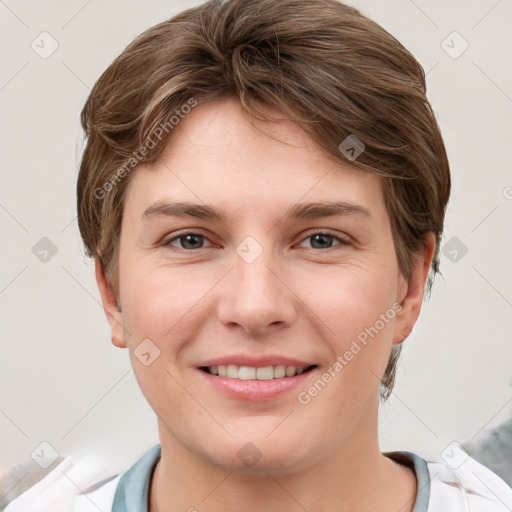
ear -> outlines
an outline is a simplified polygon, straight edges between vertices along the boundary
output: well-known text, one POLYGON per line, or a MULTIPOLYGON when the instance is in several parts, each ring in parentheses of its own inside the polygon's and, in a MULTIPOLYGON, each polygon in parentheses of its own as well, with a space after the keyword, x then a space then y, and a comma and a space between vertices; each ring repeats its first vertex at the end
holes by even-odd
POLYGON ((118 305, 117 299, 108 282, 102 268, 98 256, 95 259, 95 271, 97 284, 99 289, 105 313, 111 328, 111 333, 112 343, 119 348, 126 348, 127 344, 124 327, 123 326, 123 317, 118 305))
POLYGON ((396 345, 404 341, 411 333, 420 313, 423 302, 425 288, 436 246, 435 237, 433 233, 428 233, 424 246, 414 259, 411 275, 409 281, 403 276, 401 276, 402 281, 399 287, 399 294, 398 299, 401 303, 401 309, 396 316, 395 329, 393 345, 396 345))

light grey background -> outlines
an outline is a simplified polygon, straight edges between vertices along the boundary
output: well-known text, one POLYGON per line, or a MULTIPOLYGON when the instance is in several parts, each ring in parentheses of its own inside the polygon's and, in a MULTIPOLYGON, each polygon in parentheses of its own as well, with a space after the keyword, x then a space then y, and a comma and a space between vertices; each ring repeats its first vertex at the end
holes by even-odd
MULTIPOLYGON (((132 373, 127 352, 113 347, 94 279, 93 265, 84 258, 76 222, 75 186, 81 143, 79 113, 96 78, 133 38, 148 27, 200 2, 183 0, 0 1, 1 60, 0 83, 1 129, 0 220, 2 247, 0 271, 1 338, 0 355, 0 470, 25 460, 45 440, 62 455, 85 452, 106 458, 120 472, 158 440, 155 415, 146 403, 132 373), (49 238, 59 251, 44 263, 31 250, 43 237, 49 238), (52 41, 39 33, 47 30, 60 46, 45 60, 31 48, 32 41, 47 52, 52 41)), ((450 157, 453 176, 453 193, 446 220, 445 244, 455 237, 444 251, 441 268, 445 278, 438 278, 416 327, 405 345, 396 390, 381 412, 381 450, 406 449, 436 460, 449 443, 471 439, 505 420, 512 412, 512 229, 512 129, 511 0, 370 0, 350 2, 390 31, 419 59, 428 74, 428 94, 440 123, 450 157), (469 44, 467 51, 455 58, 463 43, 455 31, 469 44), (461 244, 468 248, 462 256, 461 244)))

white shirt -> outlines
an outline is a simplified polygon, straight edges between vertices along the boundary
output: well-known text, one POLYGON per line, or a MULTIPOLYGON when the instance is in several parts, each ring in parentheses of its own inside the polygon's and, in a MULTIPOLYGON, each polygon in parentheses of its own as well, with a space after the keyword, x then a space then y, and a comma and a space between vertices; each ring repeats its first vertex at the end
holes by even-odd
MULTIPOLYGON (((147 512, 148 493, 153 471, 160 457, 161 447, 159 443, 146 452, 130 469, 119 475, 109 475, 94 462, 84 459, 78 460, 73 457, 67 457, 39 482, 11 502, 4 512, 147 512)), ((459 448, 454 448, 454 460, 459 462, 452 467, 443 461, 428 462, 416 454, 405 451, 383 453, 396 461, 412 468, 415 472, 418 483, 418 489, 413 512, 512 512, 512 490, 501 478, 469 456, 459 448)), ((200 503, 191 503, 191 507, 201 508, 200 503)))

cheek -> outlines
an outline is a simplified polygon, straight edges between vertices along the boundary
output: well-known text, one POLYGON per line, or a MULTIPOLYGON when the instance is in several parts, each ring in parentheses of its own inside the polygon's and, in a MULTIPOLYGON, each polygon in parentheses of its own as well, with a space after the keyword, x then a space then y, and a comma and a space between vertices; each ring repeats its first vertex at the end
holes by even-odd
POLYGON ((215 313, 208 300, 223 274, 210 268, 186 266, 181 267, 141 265, 128 275, 123 276, 125 285, 123 299, 123 307, 125 326, 129 333, 128 337, 130 350, 134 350, 142 340, 149 338, 158 346, 164 356, 168 357, 169 361, 179 356, 180 349, 198 334, 204 322, 199 320, 215 313))
POLYGON ((140 267, 129 276, 124 275, 125 281, 123 311, 123 317, 128 336, 128 345, 132 366, 139 385, 148 402, 161 418, 178 410, 183 399, 183 391, 179 384, 182 379, 178 367, 182 350, 190 340, 198 337, 202 322, 197 322, 198 305, 208 290, 207 280, 185 268, 154 268, 148 269, 140 267), (150 353, 149 360, 144 361, 144 353, 150 353))
POLYGON ((360 272, 354 270, 341 272, 331 275, 329 279, 316 280, 321 286, 307 292, 307 307, 321 319, 317 324, 327 326, 325 341, 329 347, 330 359, 312 386, 300 390, 298 401, 311 418, 323 418, 324 425, 317 428, 328 428, 337 433, 342 426, 348 430, 356 424, 368 405, 369 401, 374 400, 380 386, 380 380, 386 367, 392 345, 397 305, 395 301, 393 274, 391 269, 387 275, 379 272, 360 272), (326 407, 330 410, 327 419, 325 412, 326 407))
MULTIPOLYGON (((211 298, 215 296, 217 302, 231 292, 230 287, 221 282, 226 269, 204 265, 164 266, 145 265, 140 263, 135 265, 120 267, 120 277, 123 284, 122 294, 125 325, 131 336, 131 345, 135 346, 146 338, 154 339, 155 343, 162 345, 172 339, 175 347, 179 346, 181 336, 192 339, 194 330, 199 329, 201 324, 198 320, 215 314, 216 307, 211 298)), ((280 288, 284 300, 291 301, 307 323, 324 323, 324 329, 344 344, 347 340, 356 338, 359 333, 374 325, 380 315, 390 309, 396 296, 396 269, 382 264, 361 263, 342 266, 323 265, 316 267, 310 265, 284 271, 283 280, 294 294, 280 288)), ((292 330, 297 326, 290 325, 292 330)))
POLYGON ((141 272, 134 276, 125 290, 124 307, 125 316, 131 330, 147 336, 152 335, 159 338, 175 324, 179 323, 180 319, 190 310, 197 301, 199 292, 195 284, 180 271, 162 272, 153 270, 148 272, 141 272))
POLYGON ((322 376, 328 383, 324 386, 322 382, 317 383, 314 389, 305 389, 304 401, 315 401, 315 407, 319 413, 324 404, 331 403, 334 425, 339 418, 334 411, 346 412, 351 411, 355 418, 368 398, 373 395, 379 387, 379 381, 385 370, 392 346, 397 308, 395 291, 397 272, 392 266, 388 267, 373 265, 364 268, 361 264, 359 267, 330 269, 329 276, 316 276, 316 286, 302 292, 309 310, 315 314, 309 314, 310 319, 317 317, 322 321, 317 321, 318 329, 322 328, 328 342, 330 359, 322 376))
MULTIPOLYGON (((396 269, 373 266, 360 266, 341 268, 331 267, 328 272, 317 274, 309 281, 309 285, 302 285, 302 290, 300 294, 311 313, 310 317, 316 316, 324 322, 336 339, 345 340, 355 338, 361 332, 375 324, 381 314, 385 314, 391 309, 390 316, 394 317, 392 308, 396 297, 396 269)), ((304 274, 301 279, 304 283, 304 274)))

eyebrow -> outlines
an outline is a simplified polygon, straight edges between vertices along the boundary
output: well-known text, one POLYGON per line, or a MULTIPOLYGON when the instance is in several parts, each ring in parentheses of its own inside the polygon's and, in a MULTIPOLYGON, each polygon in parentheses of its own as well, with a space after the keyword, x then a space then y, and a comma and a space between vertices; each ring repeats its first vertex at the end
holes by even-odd
MULTIPOLYGON (((287 220, 294 219, 314 219, 328 217, 335 217, 360 216, 370 220, 373 218, 371 212, 367 208, 357 204, 339 201, 334 202, 310 203, 302 203, 295 205, 286 212, 283 218, 287 220)), ((192 217, 204 219, 216 220, 225 223, 227 216, 224 211, 205 204, 197 204, 189 202, 170 202, 163 200, 155 203, 146 209, 141 216, 141 220, 145 221, 155 217, 192 217)))

